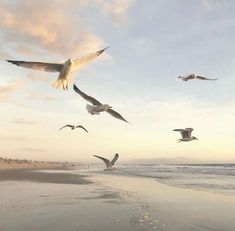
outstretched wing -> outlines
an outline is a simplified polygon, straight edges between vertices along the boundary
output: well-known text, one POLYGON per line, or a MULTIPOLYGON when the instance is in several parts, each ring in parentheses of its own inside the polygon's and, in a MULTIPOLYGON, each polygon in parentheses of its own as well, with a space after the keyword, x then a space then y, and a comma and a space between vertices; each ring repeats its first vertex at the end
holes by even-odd
POLYGON ((111 165, 113 166, 119 157, 119 154, 116 153, 114 157, 111 161, 111 165))
POLYGON ((107 47, 103 49, 95 52, 93 53, 91 53, 78 59, 73 61, 72 70, 74 71, 85 65, 89 62, 97 57, 105 51, 108 47, 107 47))
POLYGON ((6 61, 18 66, 31 69, 43 71, 50 72, 60 72, 63 67, 63 64, 53 63, 36 62, 19 61, 13 60, 6 60, 6 61))
POLYGON ((195 78, 195 74, 189 74, 182 77, 186 80, 190 80, 195 78))
POLYGON ((191 137, 191 134, 193 130, 193 128, 186 128, 184 129, 188 132, 188 136, 191 137))
POLYGON ((202 76, 198 76, 197 74, 196 78, 200 80, 218 80, 215 78, 213 79, 204 77, 202 76))
POLYGON ((76 128, 81 128, 88 133, 87 129, 81 125, 77 125, 79 126, 76 126, 76 128))
POLYGON ((74 91, 77 93, 83 98, 94 105, 101 105, 101 103, 99 101, 92 97, 86 94, 80 90, 78 88, 75 83, 73 86, 74 91))
POLYGON ((177 131, 181 133, 182 138, 189 138, 190 136, 189 137, 189 132, 185 129, 175 129, 172 131, 177 131))
POLYGON ((107 168, 110 167, 112 167, 110 160, 107 159, 100 156, 94 155, 93 156, 98 158, 102 160, 103 162, 104 160, 104 164, 105 163, 107 168))
POLYGON ((128 121, 123 118, 119 113, 111 109, 107 109, 109 110, 105 111, 111 115, 116 118, 124 121, 128 123, 128 121))
POLYGON ((64 126, 59 129, 60 130, 66 127, 68 127, 72 128, 73 126, 68 124, 64 126))

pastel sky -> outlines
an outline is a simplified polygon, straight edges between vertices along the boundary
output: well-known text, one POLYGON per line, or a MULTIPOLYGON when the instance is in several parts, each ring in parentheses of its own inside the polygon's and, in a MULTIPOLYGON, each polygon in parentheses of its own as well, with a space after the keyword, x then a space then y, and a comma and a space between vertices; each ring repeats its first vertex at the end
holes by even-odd
POLYGON ((143 1, 133 0, 31 0, 0 0, 0 71, 0 103, 1 109, 0 134, 1 156, 44 160, 90 161, 92 154, 110 156, 117 152, 121 154, 122 160, 128 160, 146 158, 172 158, 181 156, 189 158, 217 161, 235 161, 235 34, 235 2, 231 0, 158 0, 143 1), (10 59, 33 61, 58 62, 71 58, 78 58, 86 54, 103 48, 110 45, 107 52, 73 75, 76 83, 80 89, 104 103, 110 104, 132 124, 127 124, 104 113, 94 117, 88 114, 85 107, 86 103, 71 88, 67 91, 55 89, 50 85, 56 78, 58 74, 35 71, 18 67, 3 60, 10 59), (199 140, 186 143, 178 143, 179 134, 171 129, 193 127, 193 133, 199 140), (212 78, 218 78, 218 81, 180 81, 177 76, 190 73, 196 73, 212 78), (83 125, 91 132, 87 134, 81 130, 57 130, 66 123, 83 125))

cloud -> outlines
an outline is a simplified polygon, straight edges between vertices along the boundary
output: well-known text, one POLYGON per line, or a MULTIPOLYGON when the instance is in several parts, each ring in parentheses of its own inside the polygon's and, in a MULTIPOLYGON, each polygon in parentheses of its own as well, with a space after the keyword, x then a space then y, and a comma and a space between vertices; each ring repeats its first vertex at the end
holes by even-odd
POLYGON ((0 2, 0 11, 2 18, 0 25, 2 32, 3 39, 6 40, 13 50, 23 54, 31 53, 33 50, 38 49, 34 52, 51 53, 68 57, 83 52, 87 52, 87 50, 95 50, 103 46, 103 40, 98 36, 92 33, 86 23, 84 18, 80 18, 70 13, 76 1, 73 1, 69 4, 65 4, 65 1, 55 0, 51 0, 50 2, 43 0, 39 2, 23 0, 21 1, 17 1, 13 4, 8 4, 5 2, 0 2), (42 12, 47 16, 42 18, 42 12))
POLYGON ((102 8, 105 15, 108 15, 111 20, 115 25, 119 25, 125 23, 127 20, 127 12, 131 5, 133 5, 134 1, 135 0, 117 0, 107 1, 103 0, 98 2, 102 2, 103 6, 102 8))
POLYGON ((23 85, 24 84, 22 80, 18 79, 15 80, 11 82, 6 85, 0 85, 0 102, 6 101, 10 100, 10 96, 19 89, 21 89, 23 85))
POLYGON ((50 101, 57 100, 58 98, 54 96, 50 95, 44 95, 36 92, 32 92, 32 93, 27 94, 26 98, 29 100, 43 100, 50 101))
POLYGON ((39 123, 36 121, 26 119, 20 118, 16 119, 15 119, 10 122, 13 123, 25 125, 35 125, 39 123))
POLYGON ((110 19, 112 23, 117 24, 126 20, 127 16, 126 15, 128 9, 134 1, 132 0, 113 0, 109 1, 99 0, 70 0, 68 5, 67 1, 59 0, 53 0, 49 1, 45 0, 39 1, 34 1, 23 0, 19 1, 14 1, 14 5, 6 1, 0 1, 0 8, 1 20, 0 22, 1 36, 3 40, 8 42, 8 46, 17 53, 23 55, 28 55, 49 54, 60 55, 64 57, 77 57, 79 55, 99 49, 105 46, 105 42, 100 36, 93 32, 91 26, 88 25, 89 19, 84 12, 92 10, 105 15, 110 19), (42 17, 43 13, 46 17, 42 17))

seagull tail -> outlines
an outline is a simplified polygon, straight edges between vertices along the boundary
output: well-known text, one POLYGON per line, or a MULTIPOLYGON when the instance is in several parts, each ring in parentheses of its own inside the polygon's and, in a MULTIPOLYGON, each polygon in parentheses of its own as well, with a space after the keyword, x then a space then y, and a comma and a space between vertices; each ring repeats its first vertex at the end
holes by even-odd
POLYGON ((88 113, 93 114, 94 113, 93 108, 94 110, 94 107, 88 104, 86 104, 86 108, 88 112, 88 113))
POLYGON ((52 85, 53 87, 58 88, 65 90, 68 90, 69 83, 72 82, 67 79, 58 78, 58 79, 53 82, 52 85))

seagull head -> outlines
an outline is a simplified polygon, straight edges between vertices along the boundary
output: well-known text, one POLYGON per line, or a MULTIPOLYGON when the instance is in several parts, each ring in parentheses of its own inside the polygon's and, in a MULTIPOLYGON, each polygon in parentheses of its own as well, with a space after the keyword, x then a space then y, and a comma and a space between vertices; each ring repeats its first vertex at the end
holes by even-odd
POLYGON ((102 105, 104 106, 106 111, 112 108, 113 107, 107 104, 102 105))

